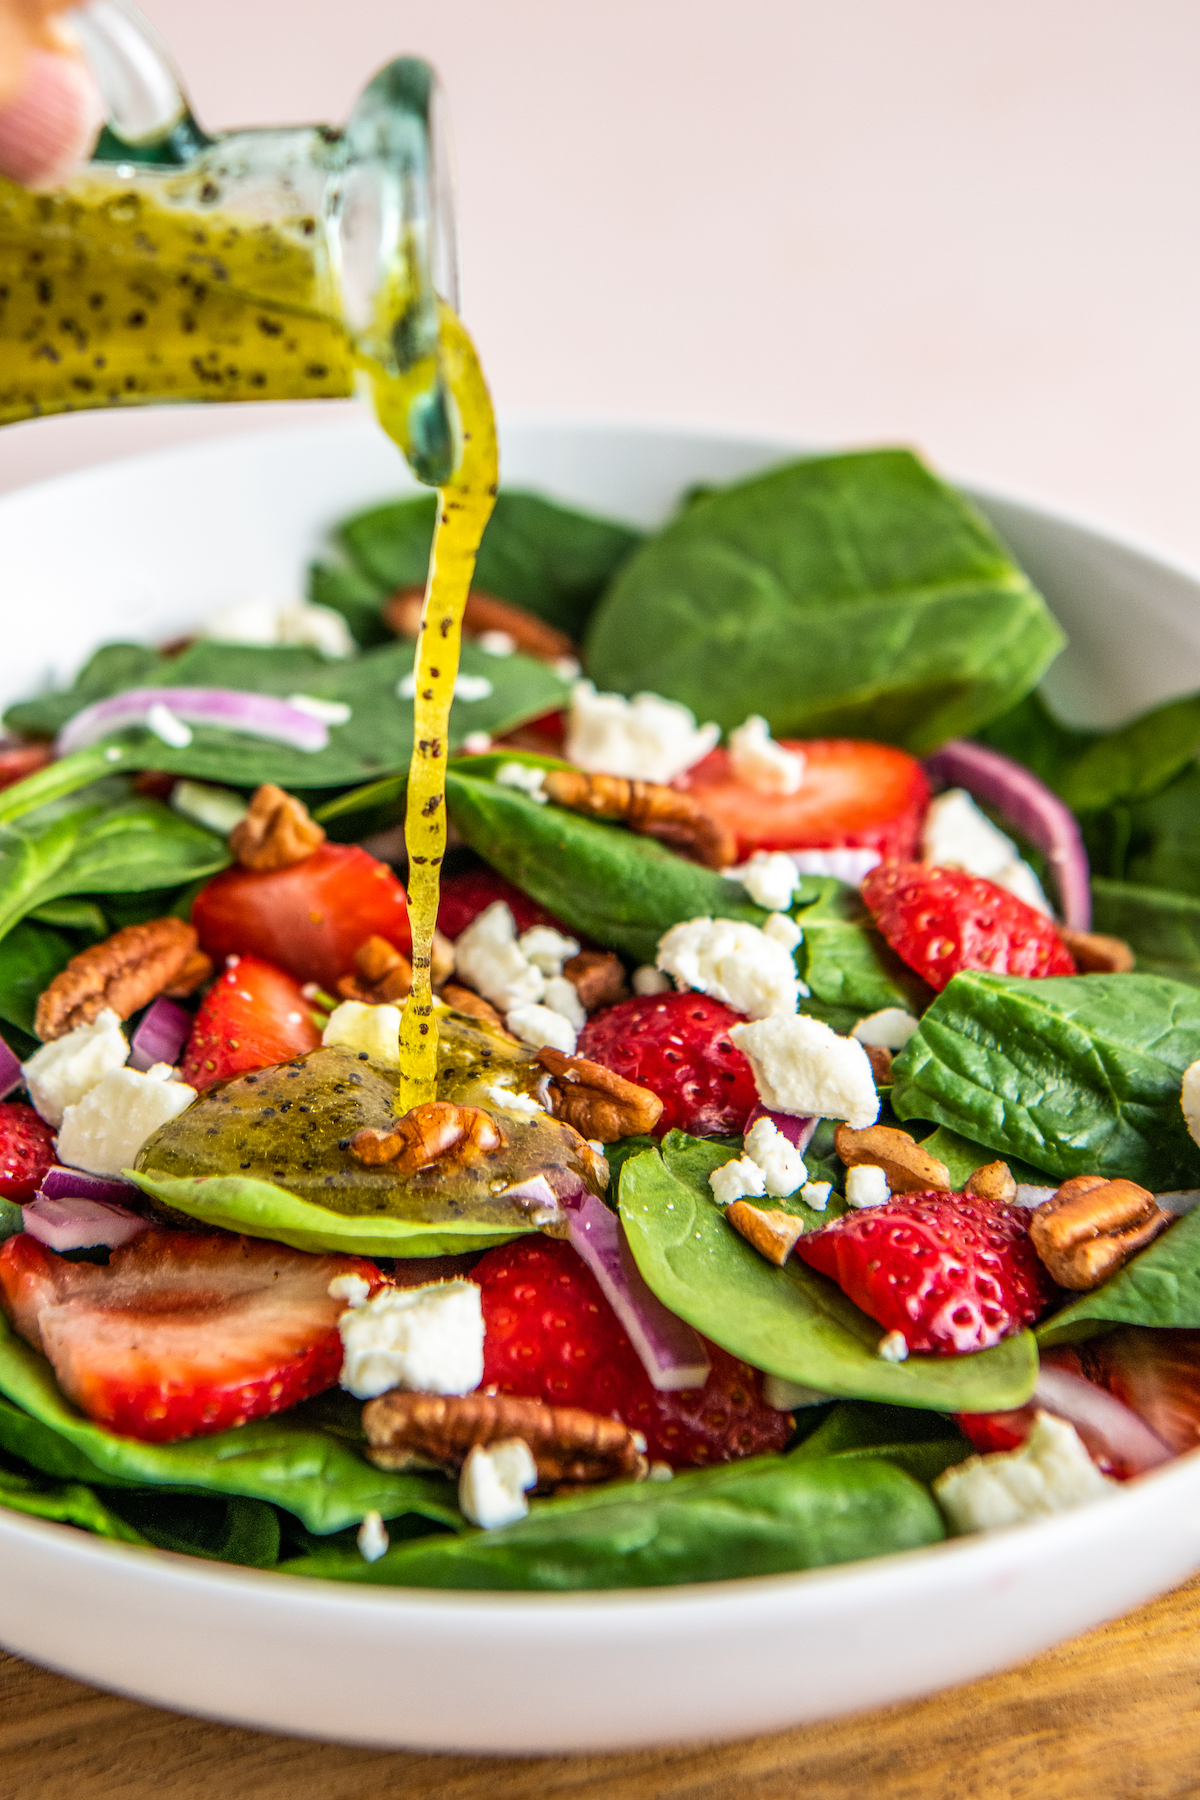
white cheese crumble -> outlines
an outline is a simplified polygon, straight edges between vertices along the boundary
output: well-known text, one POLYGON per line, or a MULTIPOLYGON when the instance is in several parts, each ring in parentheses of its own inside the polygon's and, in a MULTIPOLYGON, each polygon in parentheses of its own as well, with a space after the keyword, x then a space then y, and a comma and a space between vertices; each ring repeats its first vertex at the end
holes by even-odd
POLYGON ((130 1051, 115 1012, 105 1008, 91 1024, 81 1026, 41 1046, 21 1069, 33 1106, 44 1120, 55 1128, 61 1124, 66 1108, 79 1102, 108 1072, 122 1068, 130 1051))
POLYGON ((487 753, 492 749, 493 740, 490 734, 485 731, 478 730, 468 733, 464 738, 462 744, 462 751, 468 755, 482 755, 487 753))
POLYGON ((1016 843, 991 822, 966 790, 959 788, 942 793, 931 801, 922 832, 922 853, 925 861, 934 866, 957 868, 997 883, 1046 915, 1051 910, 1033 869, 1020 858, 1016 843))
POLYGON ((345 702, 333 701, 298 693, 288 697, 287 704, 308 715, 330 726, 340 726, 349 722, 352 716, 352 708, 345 702))
POLYGON ((1033 869, 1026 861, 1019 859, 1009 864, 991 880, 1037 911, 1048 917, 1053 917, 1053 910, 1033 869))
POLYGON ((179 749, 187 748, 191 743, 193 736, 192 729, 162 702, 156 702, 150 706, 146 718, 147 729, 169 747, 179 749))
POLYGON ((510 1090, 497 1085, 488 1086, 484 1091, 494 1104, 530 1118, 543 1116, 545 1109, 530 1095, 510 1090))
POLYGON ((355 1398, 366 1400, 396 1388, 425 1393, 462 1395, 475 1390, 483 1378, 484 1327, 479 1286, 472 1282, 458 1278, 405 1289, 383 1287, 367 1300, 353 1300, 338 1322, 344 1353, 340 1382, 355 1398))
POLYGON ((1058 1513, 1116 1491, 1117 1484, 1097 1470, 1073 1425, 1044 1411, 1038 1411, 1027 1441, 1017 1451, 975 1456, 945 1471, 933 1484, 934 1493, 950 1525, 958 1533, 987 1531, 1058 1513))
POLYGON ((790 906, 799 877, 791 856, 784 852, 756 852, 748 863, 731 873, 740 881, 756 904, 772 911, 784 911, 790 906))
POLYGON ((366 1054, 372 1061, 387 1067, 400 1067, 399 1037, 403 1009, 390 1005, 345 1001, 338 1005, 330 1015, 322 1035, 322 1044, 327 1047, 335 1046, 366 1054))
POLYGON ((248 809, 243 796, 230 789, 189 780, 181 779, 174 784, 169 803, 173 810, 216 833, 226 837, 247 817, 248 809))
POLYGON ((552 1047, 569 1056, 575 1053, 577 1037, 576 1028, 561 1014, 545 1004, 526 1003, 510 1009, 505 1016, 505 1024, 510 1033, 532 1048, 552 1047))
POLYGON ((882 1009, 859 1020, 852 1029, 850 1036, 865 1046, 886 1048, 895 1051, 903 1049, 919 1026, 919 1021, 902 1009, 893 1007, 882 1009))
POLYGON ((352 658, 357 648, 344 617, 333 608, 296 601, 281 603, 263 598, 252 598, 223 608, 210 619, 202 634, 210 640, 266 646, 277 645, 295 645, 313 648, 328 659, 352 658))
POLYGON ((634 993, 639 996, 646 997, 673 991, 673 984, 668 976, 650 965, 642 965, 635 969, 631 978, 631 985, 634 993))
POLYGON ((517 649, 517 640, 508 632, 501 629, 489 629, 479 634, 476 641, 480 649, 488 654, 499 657, 511 656, 517 649))
POLYGON ((577 681, 572 691, 565 748, 566 759, 587 771, 667 784, 706 756, 719 742, 720 728, 712 723, 697 727, 695 715, 685 706, 645 692, 629 700, 618 694, 598 693, 591 681, 577 681))
POLYGON ((826 1210, 832 1189, 832 1183, 824 1181, 806 1183, 800 1190, 800 1199, 813 1210, 822 1211, 826 1210))
POLYGON ((772 739, 767 721, 761 715, 750 715, 743 724, 730 733, 728 745, 731 767, 738 780, 765 794, 790 795, 798 791, 803 781, 805 758, 802 753, 790 751, 772 739))
MULTIPOLYGON (((761 928, 765 937, 786 949, 790 956, 803 941, 803 931, 793 918, 784 912, 774 912, 761 928)), ((804 984, 799 984, 801 992, 807 994, 808 990, 804 984)))
POLYGON ((658 968, 674 977, 678 985, 704 993, 759 1021, 775 1014, 795 1014, 799 990, 798 979, 790 951, 747 922, 700 917, 671 927, 660 941, 656 960, 658 968))
POLYGON ((537 804, 548 804, 548 798, 544 790, 546 772, 545 768, 535 767, 512 760, 500 765, 494 776, 495 783, 524 793, 537 804))
POLYGON ((857 1041, 837 1036, 827 1025, 807 1015, 790 1016, 780 1015, 731 1027, 729 1036, 751 1063, 760 1100, 768 1110, 843 1120, 856 1129, 866 1128, 878 1118, 879 1102, 866 1050, 857 1041))
POLYGON ((373 1509, 366 1514, 356 1535, 356 1545, 363 1559, 369 1563, 379 1560, 389 1548, 390 1540, 381 1514, 373 1509))
POLYGON ((893 1330, 885 1335, 879 1342, 876 1353, 879 1358, 887 1362, 898 1363, 906 1361, 909 1353, 907 1341, 901 1331, 893 1330))
POLYGON ((587 1015, 574 984, 563 975, 554 975, 547 980, 544 1002, 546 1007, 562 1016, 578 1034, 586 1022, 587 1015))
POLYGON ((1182 1078, 1181 1103, 1187 1129, 1193 1140, 1200 1146, 1200 1059, 1188 1067, 1182 1078))
POLYGON ((762 1391, 765 1404, 775 1410, 790 1412, 805 1407, 824 1403, 835 1397, 823 1391, 765 1372, 762 1379, 762 1391))
POLYGON ((526 1491, 537 1485, 537 1469, 533 1456, 523 1439, 511 1439, 485 1446, 477 1445, 469 1452, 460 1475, 459 1504, 464 1516, 477 1527, 488 1530, 514 1523, 528 1514, 526 1491))
POLYGON ((518 943, 523 955, 548 978, 561 975, 563 963, 578 954, 580 947, 578 941, 561 933, 548 925, 535 925, 520 935, 518 943))
POLYGON ((867 874, 882 860, 879 852, 873 849, 853 847, 829 847, 831 848, 788 852, 800 876, 832 877, 857 888, 867 874))
POLYGON ((370 1284, 361 1276, 351 1273, 333 1277, 327 1288, 328 1296, 352 1306, 357 1306, 366 1301, 370 1292, 370 1284))
POLYGON ((542 1001, 545 990, 545 978, 540 970, 529 961, 517 940, 515 921, 509 907, 502 901, 496 901, 477 916, 455 942, 456 968, 458 975, 501 1011, 542 1001))
POLYGON ((744 1153, 756 1163, 763 1175, 767 1196, 782 1198, 792 1195, 806 1179, 807 1170, 800 1152, 769 1118, 764 1117, 757 1120, 745 1137, 744 1153))
POLYGON ((139 1151, 156 1130, 184 1111, 198 1097, 195 1088, 175 1079, 171 1065, 160 1062, 144 1073, 125 1067, 110 1070, 78 1102, 65 1108, 57 1144, 57 1155, 63 1163, 100 1176, 117 1176, 132 1165, 139 1151))
POLYGON ((723 1206, 744 1198, 762 1198, 766 1192, 766 1185, 763 1171, 749 1155, 738 1159, 733 1159, 711 1172, 709 1180, 715 1202, 723 1206))
POLYGON ((855 1209, 867 1209, 886 1204, 890 1197, 890 1190, 885 1171, 876 1165, 863 1164, 850 1167, 846 1171, 845 1194, 848 1205, 855 1209))
MULTIPOLYGON (((473 703, 490 697, 494 690, 494 684, 486 677, 473 675, 461 670, 456 676, 453 699, 467 703, 473 703)), ((414 671, 405 675, 397 685, 397 696, 403 700, 412 700, 416 694, 416 676, 414 671)))

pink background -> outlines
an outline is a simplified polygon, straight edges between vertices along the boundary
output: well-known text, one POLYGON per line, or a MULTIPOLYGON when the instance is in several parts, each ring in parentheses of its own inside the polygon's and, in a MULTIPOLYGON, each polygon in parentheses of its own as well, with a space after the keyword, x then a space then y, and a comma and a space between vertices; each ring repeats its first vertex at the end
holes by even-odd
MULTIPOLYGON (((457 139, 468 317, 502 406, 769 429, 817 444, 901 440, 917 444, 945 470, 998 488, 1048 499, 1200 564, 1200 8, 1181 0, 755 0, 453 0, 437 8, 373 0, 144 0, 145 9, 174 50, 206 125, 341 118, 374 67, 401 50, 429 55, 447 83, 457 139)), ((232 408, 46 420, 0 433, 0 488, 154 444, 279 422, 268 408, 232 408)))

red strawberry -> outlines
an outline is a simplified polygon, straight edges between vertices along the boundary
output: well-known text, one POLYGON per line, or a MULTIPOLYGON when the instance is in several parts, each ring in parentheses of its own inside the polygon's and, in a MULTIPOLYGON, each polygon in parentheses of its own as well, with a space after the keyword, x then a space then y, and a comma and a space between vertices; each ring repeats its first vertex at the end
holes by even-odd
POLYGON ((15 1328, 50 1360, 62 1391, 93 1420, 122 1435, 156 1443, 218 1432, 283 1410, 337 1383, 343 1355, 336 1323, 343 1304, 328 1297, 333 1276, 353 1272, 379 1287, 377 1267, 363 1258, 338 1255, 316 1256, 262 1240, 221 1234, 148 1230, 114 1251, 107 1266, 66 1261, 23 1232, 9 1239, 0 1251, 0 1303, 15 1328))
POLYGON ((972 969, 1034 977, 1075 974, 1074 960, 1049 919, 993 882, 952 868, 933 868, 917 863, 881 864, 862 883, 862 894, 882 935, 901 958, 939 992, 957 972, 972 969))
POLYGON ((352 971, 356 949, 370 936, 380 936, 405 954, 412 948, 405 890, 390 868, 358 846, 324 843, 314 854, 287 868, 262 873, 236 866, 224 871, 207 884, 194 903, 192 917, 205 951, 218 963, 230 954, 260 956, 304 982, 313 981, 332 991, 339 976, 352 971))
POLYGON ((456 939, 478 915, 497 900, 504 901, 511 909, 519 933, 539 924, 548 924, 565 932, 566 928, 547 911, 490 867, 484 865, 445 879, 441 885, 438 919, 439 929, 449 938, 456 939))
POLYGON ((703 1389, 671 1393, 657 1392, 590 1271, 569 1245, 544 1238, 525 1240, 487 1252, 471 1274, 481 1288, 485 1327, 484 1382, 503 1393, 615 1417, 645 1434, 649 1458, 681 1467, 724 1462, 784 1447, 791 1434, 791 1417, 763 1404, 758 1373, 714 1345, 707 1345, 713 1368, 703 1389))
POLYGON ((0 1199, 19 1205, 33 1198, 45 1175, 55 1162, 55 1133, 30 1106, 19 1103, 0 1103, 0 1199))
POLYGON ((988 1348, 1037 1319, 1058 1293, 1030 1243, 1025 1210, 972 1196, 926 1191, 894 1196, 883 1205, 846 1214, 797 1242, 796 1251, 806 1263, 828 1276, 864 1312, 889 1331, 900 1331, 912 1353, 959 1354, 988 1348))
POLYGON ((956 1415, 956 1422, 978 1452, 985 1453, 1017 1449, 1028 1437, 1039 1409, 1071 1422, 1098 1468, 1122 1481, 1169 1461, 1170 1450, 1137 1414, 1087 1375, 1089 1345, 1059 1347, 1042 1354, 1037 1388, 1031 1400, 1022 1408, 1000 1413, 956 1415))
POLYGON ((588 1020, 579 1036, 577 1053, 654 1092, 663 1102, 663 1112, 654 1134, 661 1136, 674 1127, 697 1136, 739 1131, 758 1098, 750 1063, 729 1039, 728 1032, 743 1016, 708 996, 687 992, 636 997, 599 1012, 588 1020))
POLYGON ((735 777, 728 751, 715 749, 676 783, 696 793, 705 808, 737 834, 739 858, 746 859, 755 851, 837 847, 875 848, 885 859, 915 856, 929 797, 929 784, 919 763, 902 750, 883 744, 857 740, 782 740, 785 748, 804 753, 804 779, 794 795, 765 794, 735 777))
POLYGON ((21 744, 5 743, 0 746, 0 788, 11 786, 49 764, 53 756, 53 747, 49 744, 21 744))
POLYGON ((230 957, 224 971, 213 984, 195 1016, 181 1062, 182 1080, 201 1090, 237 1074, 280 1063, 317 1047, 321 1041, 299 983, 290 975, 255 956, 230 957))

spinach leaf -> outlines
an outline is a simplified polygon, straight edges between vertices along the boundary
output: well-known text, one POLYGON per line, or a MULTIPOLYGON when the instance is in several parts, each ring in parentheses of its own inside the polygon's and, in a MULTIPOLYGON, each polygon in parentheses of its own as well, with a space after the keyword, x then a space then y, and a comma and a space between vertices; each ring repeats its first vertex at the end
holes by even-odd
POLYGON ((973 1455, 973 1446, 950 1420, 928 1412, 862 1401, 843 1401, 834 1406, 811 1434, 791 1454, 796 1461, 836 1456, 879 1458, 895 1464, 920 1481, 931 1483, 947 1468, 973 1455))
POLYGON ((1094 872, 1117 880, 1194 895, 1200 892, 1200 768, 1193 764, 1160 792, 1142 800, 1115 805, 1105 812, 1083 820, 1084 837, 1094 872))
POLYGON ((775 736, 861 735, 889 740, 919 751, 975 729, 1034 687, 1065 641, 1045 604, 980 515, 906 450, 880 450, 800 461, 699 499, 629 559, 594 612, 584 659, 596 685, 629 694, 646 688, 680 702, 729 731, 752 712, 766 715, 775 736))
POLYGON ((1028 695, 1009 713, 978 731, 983 741, 1028 766, 1079 814, 1096 813, 1119 803, 1136 802, 1155 794, 1193 761, 1200 750, 1200 695, 1171 701, 1144 714, 1116 730, 1102 732, 1073 729, 1059 722, 1039 695, 1028 695))
POLYGON ((852 1305, 835 1285, 793 1257, 781 1270, 770 1265, 727 1225, 707 1188, 707 1173, 728 1158, 729 1150, 669 1133, 660 1153, 645 1152, 626 1163, 620 1181, 620 1212, 633 1256, 648 1285, 671 1310, 731 1353, 768 1372, 830 1394, 947 1411, 1002 1411, 1024 1404, 1036 1383, 1037 1361, 1032 1335, 1024 1332, 983 1353, 953 1357, 910 1356, 904 1363, 886 1363, 876 1353, 883 1329, 852 1305))
POLYGON ((221 1433, 165 1445, 149 1444, 115 1435, 78 1414, 59 1391, 49 1364, 19 1339, 4 1320, 0 1318, 0 1391, 11 1404, 0 1403, 0 1448, 54 1477, 103 1485, 169 1487, 265 1500, 296 1514, 307 1528, 322 1535, 360 1522, 371 1509, 387 1518, 410 1512, 456 1527, 461 1522, 449 1484, 440 1477, 380 1472, 342 1438, 307 1422, 305 1407, 221 1433))
POLYGON ((1198 1185, 1200 1153, 1186 1132, 1179 1100, 1183 1071, 1200 1056, 1200 992, 1156 976, 1135 974, 1035 979, 968 971, 955 976, 925 1015, 918 1030, 893 1066, 892 1106, 901 1119, 929 1119, 963 1133, 1005 1156, 1015 1155, 1060 1179, 1083 1173, 1124 1176, 1159 1192, 1198 1185))
POLYGON ((33 922, 85 934, 90 942, 98 941, 108 936, 108 924, 104 913, 95 902, 79 898, 64 898, 46 903, 34 909, 29 916, 33 922))
POLYGON ((848 1032, 863 1016, 888 1007, 898 1007, 917 1015, 929 1002, 931 994, 926 984, 902 963, 873 926, 868 912, 856 889, 832 879, 815 878, 801 887, 798 920, 804 932, 803 945, 797 954, 798 967, 812 999, 800 1001, 800 1010, 821 1018, 835 1029, 848 1032), (815 887, 815 898, 808 900, 815 887))
POLYGON ((358 1554, 299 1559, 282 1565, 284 1572, 367 1583, 444 1588, 559 1591, 648 1587, 709 1580, 724 1580, 826 1566, 939 1542, 945 1534, 940 1515, 926 1488, 888 1461, 847 1457, 806 1460, 783 1456, 754 1458, 721 1467, 679 1474, 669 1483, 620 1484, 563 1499, 535 1502, 528 1517, 511 1526, 453 1537, 429 1537, 401 1545, 370 1565, 358 1554))
POLYGON ((1176 1221, 1156 1240, 1098 1288, 1075 1299, 1036 1329, 1039 1342, 1048 1347, 1089 1337, 1120 1323, 1154 1327, 1200 1328, 1200 1210, 1194 1210, 1176 1221))
POLYGON ((142 1545, 150 1541, 84 1484, 70 1481, 62 1482, 12 1465, 4 1458, 0 1463, 0 1505, 31 1516, 76 1526, 101 1537, 142 1545))
MULTIPOLYGON (((946 1165, 953 1183, 959 1190, 976 1169, 996 1160, 994 1151, 944 1126, 939 1126, 930 1134, 921 1139, 921 1147, 946 1165)), ((1046 1185, 1046 1172, 1014 1157, 1005 1158, 1017 1184, 1046 1185)))
POLYGON ((37 1001, 50 982, 66 965, 75 950, 70 941, 58 931, 24 921, 14 927, 0 942, 0 1019, 15 1026, 25 1035, 32 1035, 37 1001))
MULTIPOLYGON (((500 493, 480 546, 473 583, 481 590, 533 612, 578 640, 593 606, 610 579, 642 539, 632 528, 570 509, 531 493, 505 490, 500 493)), ((436 504, 431 496, 370 509, 341 524, 336 536, 359 572, 388 594, 405 586, 425 586, 436 504)))
POLYGON ((1200 986, 1200 901, 1189 895, 1095 878, 1092 883, 1093 929, 1125 939, 1135 952, 1137 970, 1200 986))
POLYGON ((161 1549, 249 1567, 273 1568, 279 1560, 281 1541, 280 1518, 274 1507, 266 1502, 241 1496, 168 1495, 158 1491, 141 1489, 114 1494, 109 1509, 138 1530, 141 1540, 161 1549))
POLYGON ((393 641, 394 634, 383 620, 382 607, 389 595, 389 590, 353 569, 332 564, 313 562, 308 570, 308 598, 310 603, 329 607, 342 614, 353 637, 361 649, 393 641))

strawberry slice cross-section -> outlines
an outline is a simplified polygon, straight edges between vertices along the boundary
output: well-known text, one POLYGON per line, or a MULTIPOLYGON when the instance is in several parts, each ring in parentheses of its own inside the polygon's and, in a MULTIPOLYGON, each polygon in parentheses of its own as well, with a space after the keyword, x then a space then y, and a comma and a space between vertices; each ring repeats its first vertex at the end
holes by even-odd
POLYGON ((316 1256, 266 1241, 230 1235, 151 1229, 114 1251, 107 1266, 65 1260, 25 1233, 10 1238, 0 1251, 0 1305, 17 1331, 49 1359, 62 1391, 92 1420, 121 1435, 156 1443, 215 1433, 283 1410, 336 1384, 343 1359, 337 1321, 344 1304, 327 1293, 336 1275, 357 1274, 375 1290, 383 1281, 373 1262, 345 1255, 316 1256))

